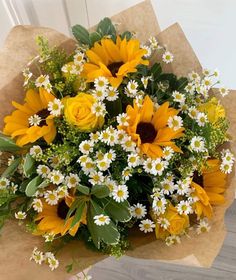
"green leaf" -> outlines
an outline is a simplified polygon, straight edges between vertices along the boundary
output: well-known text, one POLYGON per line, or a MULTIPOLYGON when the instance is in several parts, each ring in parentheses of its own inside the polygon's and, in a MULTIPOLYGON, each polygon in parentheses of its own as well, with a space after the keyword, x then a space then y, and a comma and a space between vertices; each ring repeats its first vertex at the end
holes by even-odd
POLYGON ((41 176, 37 176, 31 180, 27 185, 25 191, 25 192, 28 197, 32 197, 36 192, 39 186, 43 181, 43 178, 41 176))
POLYGON ((89 33, 83 26, 79 25, 76 25, 72 27, 72 32, 74 36, 77 40, 78 41, 83 44, 88 45, 90 45, 90 40, 89 33))
POLYGON ((76 210, 80 203, 80 202, 84 200, 84 197, 83 196, 79 196, 78 198, 74 200, 74 201, 71 205, 69 210, 65 219, 67 221, 76 210))
POLYGON ((26 188, 28 184, 32 179, 33 178, 28 178, 30 179, 27 179, 21 183, 20 188, 19 186, 19 190, 22 192, 25 192, 26 188))
POLYGON ((97 32, 101 34, 102 38, 103 37, 107 35, 111 35, 112 37, 116 36, 116 30, 110 19, 106 17, 107 18, 105 18, 99 22, 98 26, 97 27, 97 32))
POLYGON ((122 103, 120 99, 120 98, 116 100, 111 102, 112 101, 107 101, 106 104, 106 108, 108 113, 110 117, 111 118, 120 114, 121 112, 122 114, 122 103))
POLYGON ((188 79, 184 77, 182 77, 178 79, 178 85, 177 90, 180 91, 184 90, 188 83, 188 79))
POLYGON ((86 186, 80 184, 76 187, 77 189, 77 190, 86 195, 89 195, 90 191, 90 189, 86 186))
POLYGON ((129 31, 125 31, 121 36, 122 41, 125 37, 128 42, 132 37, 132 33, 129 31))
POLYGON ((32 175, 36 170, 35 166, 35 162, 36 162, 34 158, 29 154, 27 154, 24 161, 23 170, 25 176, 28 177, 32 175))
POLYGON ((16 144, 12 138, 11 140, 11 138, 0 133, 0 151, 15 152, 21 150, 22 148, 17 145, 16 144))
POLYGON ((115 225, 111 220, 108 225, 104 225, 100 226, 96 225, 94 221, 94 216, 102 214, 106 215, 106 213, 104 213, 104 211, 96 202, 91 200, 91 202, 89 205, 89 207, 87 215, 87 225, 91 235, 93 241, 96 246, 99 250, 101 241, 102 241, 107 244, 113 245, 118 243, 120 238, 120 234, 115 225))
POLYGON ((150 70, 153 75, 154 79, 160 78, 159 77, 162 72, 162 68, 160 64, 159 63, 155 63, 151 68, 150 70))
POLYGON ((91 190, 91 194, 95 195, 98 198, 103 198, 107 197, 110 193, 110 192, 109 188, 105 185, 97 185, 93 186, 91 190))
POLYGON ((83 200, 82 199, 78 205, 77 209, 74 216, 73 220, 71 224, 71 228, 76 225, 76 223, 80 221, 85 207, 86 206, 86 202, 83 200))
POLYGON ((129 209, 130 207, 130 205, 128 201, 126 201, 119 203, 115 201, 111 198, 105 198, 103 199, 105 206, 105 208, 104 209, 106 213, 116 221, 122 222, 126 222, 130 220, 131 218, 131 214, 129 209))
POLYGON ((3 171, 2 177, 9 177, 13 175, 17 169, 21 161, 21 158, 16 158, 9 167, 8 166, 4 172, 3 171))
POLYGON ((101 36, 98 32, 92 32, 94 33, 90 33, 89 37, 91 46, 93 46, 95 42, 96 42, 100 41, 102 37, 101 36))

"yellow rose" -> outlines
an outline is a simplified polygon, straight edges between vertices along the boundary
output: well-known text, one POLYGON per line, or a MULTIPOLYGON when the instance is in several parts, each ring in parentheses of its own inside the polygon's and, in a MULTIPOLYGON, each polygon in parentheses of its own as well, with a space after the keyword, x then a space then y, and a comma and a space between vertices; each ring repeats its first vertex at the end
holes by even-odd
POLYGON ((214 97, 209 100, 209 101, 204 104, 200 105, 198 108, 199 111, 206 113, 209 120, 213 124, 217 122, 219 118, 221 118, 225 117, 225 110, 223 106, 222 106, 217 98, 214 97))
POLYGON ((168 219, 170 224, 168 228, 169 233, 173 235, 178 235, 182 233, 189 225, 189 217, 186 215, 179 215, 176 208, 174 206, 170 205, 167 212, 166 219, 168 219))
POLYGON ((96 100, 92 95, 84 93, 79 93, 77 96, 73 97, 65 98, 64 102, 65 108, 64 112, 67 122, 76 126, 82 131, 91 131, 99 127, 101 127, 104 123, 104 118, 101 116, 96 116, 92 111, 92 107, 96 100))

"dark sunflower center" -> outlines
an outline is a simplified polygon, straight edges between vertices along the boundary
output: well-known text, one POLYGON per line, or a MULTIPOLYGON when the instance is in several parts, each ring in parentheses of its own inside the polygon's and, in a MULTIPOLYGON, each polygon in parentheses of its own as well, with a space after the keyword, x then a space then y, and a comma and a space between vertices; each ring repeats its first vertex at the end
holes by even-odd
POLYGON ((193 175, 193 182, 194 182, 203 187, 203 176, 198 174, 198 173, 196 170, 193 175))
POLYGON ((107 67, 110 71, 113 77, 117 76, 116 75, 117 72, 118 74, 119 69, 123 64, 123 62, 116 62, 109 64, 107 67))
POLYGON ((65 219, 70 208, 68 207, 65 201, 66 200, 63 200, 59 202, 57 209, 57 213, 58 217, 62 218, 60 219, 65 219))
POLYGON ((39 125, 37 125, 41 127, 46 125, 46 119, 50 114, 50 113, 47 108, 43 109, 41 111, 37 112, 37 115, 42 119, 39 125))
POLYGON ((145 143, 152 143, 156 137, 157 133, 154 126, 150 123, 146 122, 140 122, 137 127, 136 132, 138 134, 139 134, 142 144, 145 143))

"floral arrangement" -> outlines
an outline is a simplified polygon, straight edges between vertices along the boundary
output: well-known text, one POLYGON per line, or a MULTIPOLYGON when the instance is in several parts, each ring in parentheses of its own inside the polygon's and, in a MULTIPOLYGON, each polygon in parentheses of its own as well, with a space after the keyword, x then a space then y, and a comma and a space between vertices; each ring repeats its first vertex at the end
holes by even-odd
MULTIPOLYGON (((2 227, 5 220, 11 217, 18 219, 21 226, 24 221, 27 230, 34 235, 39 235, 44 238, 47 250, 46 254, 35 247, 30 258, 38 264, 46 263, 53 271, 59 264, 56 254, 62 245, 72 240, 82 240, 92 249, 100 251, 105 254, 120 256, 130 247, 129 239, 130 229, 135 228, 146 234, 154 234, 169 246, 181 242, 181 237, 194 230, 199 234, 209 231, 215 206, 225 202, 224 194, 227 187, 227 176, 232 170, 235 159, 231 151, 222 147, 230 138, 227 132, 229 125, 224 108, 212 89, 219 81, 219 71, 204 70, 201 75, 190 70, 189 76, 178 78, 173 74, 162 72, 161 63, 169 64, 176 58, 152 36, 148 43, 140 41, 129 30, 119 35, 109 17, 99 23, 95 32, 90 33, 80 25, 73 26, 73 33, 78 43, 74 52, 68 55, 63 49, 51 48, 45 38, 38 37, 39 55, 31 61, 23 71, 25 96, 23 105, 12 101, 15 110, 4 119, 5 125, 0 138, 2 173, 0 181, 0 221, 2 227)), ((223 96, 229 93, 227 88, 221 87, 218 92, 223 96)))

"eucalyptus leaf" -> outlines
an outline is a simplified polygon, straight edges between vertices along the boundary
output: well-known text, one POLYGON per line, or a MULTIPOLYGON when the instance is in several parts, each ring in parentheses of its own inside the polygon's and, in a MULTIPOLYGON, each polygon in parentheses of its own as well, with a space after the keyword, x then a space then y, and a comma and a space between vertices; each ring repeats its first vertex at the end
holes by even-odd
POLYGON ((76 187, 77 189, 77 190, 86 195, 89 195, 90 191, 90 189, 86 186, 80 184, 76 187))
POLYGON ((83 44, 88 45, 90 45, 90 40, 89 33, 83 26, 79 25, 76 25, 72 27, 72 32, 74 36, 77 40, 78 41, 83 44))
POLYGON ((8 166, 4 172, 3 171, 2 177, 9 177, 13 175, 16 171, 21 161, 21 160, 20 156, 19 158, 17 158, 12 162, 10 166, 8 166))
POLYGON ((28 197, 32 197, 36 192, 39 186, 43 181, 43 178, 41 176, 37 176, 31 180, 27 185, 25 191, 25 192, 28 197))
POLYGON ((105 205, 104 209, 106 213, 116 221, 122 222, 126 222, 130 220, 131 219, 131 215, 130 210, 129 211, 130 206, 128 201, 121 202, 119 203, 115 201, 111 198, 104 198, 103 200, 105 205))
POLYGON ((71 228, 72 228, 81 220, 85 206, 86 206, 86 202, 83 200, 81 200, 80 203, 79 203, 77 208, 73 219, 71 224, 71 228))
POLYGON ((0 151, 14 152, 19 151, 22 149, 22 148, 17 145, 16 144, 12 138, 11 140, 11 138, 0 133, 0 151))
POLYGON ((24 161, 23 170, 25 176, 28 177, 32 175, 36 171, 35 164, 36 162, 34 158, 29 154, 27 154, 24 161))
POLYGON ((105 185, 97 185, 93 186, 91 190, 91 194, 95 195, 98 198, 103 198, 107 197, 110 193, 110 192, 109 188, 105 185))
POLYGON ((98 32, 92 32, 94 33, 90 33, 89 37, 90 39, 90 43, 92 47, 95 43, 96 42, 100 41, 102 37, 101 36, 98 32))
POLYGON ((99 22, 98 26, 97 27, 97 32, 101 34, 102 37, 109 35, 113 36, 112 37, 116 36, 116 30, 110 19, 106 17, 107 18, 105 18, 99 22))
POLYGON ((127 41, 131 39, 132 37, 132 33, 129 31, 124 31, 126 32, 122 33, 121 38, 122 40, 126 38, 127 41))

